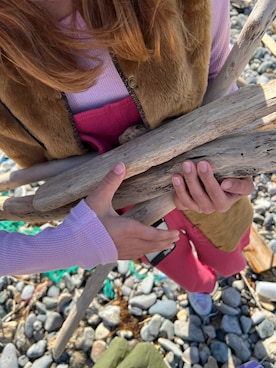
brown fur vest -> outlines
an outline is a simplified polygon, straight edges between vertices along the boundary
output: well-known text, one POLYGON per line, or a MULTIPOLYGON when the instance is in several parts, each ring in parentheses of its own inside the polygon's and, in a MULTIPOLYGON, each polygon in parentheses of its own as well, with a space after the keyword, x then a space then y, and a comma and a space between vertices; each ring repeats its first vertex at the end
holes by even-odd
MULTIPOLYGON (((138 63, 118 59, 114 55, 114 61, 123 80, 135 102, 140 112, 142 120, 147 127, 155 128, 165 119, 191 111, 201 104, 207 85, 208 70, 211 44, 210 35, 210 0, 168 0, 183 16, 185 24, 194 39, 193 48, 186 50, 184 41, 179 45, 173 58, 168 50, 168 45, 162 39, 162 60, 159 64, 154 62, 138 63)), ((82 154, 84 150, 76 132, 74 123, 65 97, 59 92, 54 90, 27 76, 28 85, 14 82, 0 72, 0 99, 2 103, 0 107, 0 148, 10 157, 24 167, 29 166, 42 161, 63 158, 71 155, 82 154)), ((180 33, 180 25, 175 23, 175 31, 180 33)))

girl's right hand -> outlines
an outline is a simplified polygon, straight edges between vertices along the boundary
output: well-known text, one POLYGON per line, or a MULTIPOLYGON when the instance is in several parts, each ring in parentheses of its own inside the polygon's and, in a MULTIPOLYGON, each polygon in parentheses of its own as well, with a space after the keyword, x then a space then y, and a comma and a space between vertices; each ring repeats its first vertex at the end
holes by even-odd
POLYGON ((99 186, 91 193, 86 197, 86 202, 91 209, 93 209, 113 240, 118 252, 118 259, 123 260, 136 259, 148 253, 156 251, 160 251, 171 248, 172 244, 180 239, 178 230, 165 230, 157 229, 151 226, 144 225, 133 219, 120 216, 112 207, 112 199, 116 191, 119 187, 125 177, 126 169, 123 163, 117 163, 114 167, 103 179, 99 186))

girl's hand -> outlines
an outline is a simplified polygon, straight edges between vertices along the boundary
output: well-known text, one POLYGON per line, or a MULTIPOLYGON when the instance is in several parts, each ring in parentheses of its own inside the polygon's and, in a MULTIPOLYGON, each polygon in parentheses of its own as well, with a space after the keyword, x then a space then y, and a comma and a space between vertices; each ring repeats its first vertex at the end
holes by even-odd
POLYGON ((96 212, 98 217, 101 221, 112 238, 117 248, 119 259, 136 259, 150 252, 159 251, 170 248, 172 244, 179 239, 179 233, 175 230, 162 230, 149 226, 144 225, 133 219, 119 216, 112 206, 112 199, 116 191, 122 182, 126 173, 126 169, 123 163, 118 163, 104 178, 96 190, 89 194, 86 199, 88 206, 96 212))
POLYGON ((215 211, 225 212, 231 208, 231 206, 243 196, 249 195, 254 189, 254 185, 252 179, 248 177, 240 179, 236 178, 225 178, 220 184, 214 176, 213 171, 209 163, 205 161, 201 161, 196 165, 191 161, 188 160, 183 163, 183 176, 176 174, 172 177, 172 180, 175 191, 174 202, 177 208, 181 210, 192 210, 200 213, 209 214, 215 211))

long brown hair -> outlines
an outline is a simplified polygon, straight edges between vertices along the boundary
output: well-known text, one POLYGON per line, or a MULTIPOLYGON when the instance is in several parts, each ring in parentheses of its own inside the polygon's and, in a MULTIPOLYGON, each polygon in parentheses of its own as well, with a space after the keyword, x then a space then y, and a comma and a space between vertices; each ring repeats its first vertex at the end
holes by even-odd
POLYGON ((38 0, 0 0, 0 66, 10 77, 21 81, 29 75, 54 88, 62 91, 73 92, 86 89, 91 85, 100 71, 101 66, 99 61, 95 69, 87 70, 76 64, 76 55, 86 55, 88 49, 92 47, 101 47, 110 49, 119 57, 139 62, 148 61, 153 58, 157 60, 161 57, 160 44, 162 38, 166 38, 170 45, 173 53, 176 41, 173 30, 173 25, 179 15, 173 5, 175 2, 167 0, 72 0, 72 26, 68 32, 62 32, 58 26, 39 4, 38 0), (81 14, 85 21, 89 30, 80 43, 80 38, 74 31, 73 23, 76 19, 77 11, 81 14))

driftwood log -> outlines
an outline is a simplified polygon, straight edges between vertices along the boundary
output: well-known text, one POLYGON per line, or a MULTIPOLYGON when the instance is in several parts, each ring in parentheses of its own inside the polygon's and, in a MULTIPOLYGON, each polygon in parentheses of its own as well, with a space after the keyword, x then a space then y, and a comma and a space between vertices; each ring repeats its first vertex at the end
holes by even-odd
POLYGON ((23 185, 37 182, 45 180, 71 168, 79 165, 96 156, 96 153, 91 153, 83 155, 76 156, 64 159, 54 160, 45 162, 31 166, 31 167, 8 172, 0 175, 0 191, 10 190, 23 185))

